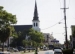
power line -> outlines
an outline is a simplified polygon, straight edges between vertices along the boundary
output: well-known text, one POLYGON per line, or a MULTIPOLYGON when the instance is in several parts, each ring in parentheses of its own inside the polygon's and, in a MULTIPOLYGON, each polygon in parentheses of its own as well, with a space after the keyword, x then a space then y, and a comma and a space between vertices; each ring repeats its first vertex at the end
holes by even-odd
POLYGON ((55 33, 52 35, 62 34, 66 33, 64 32, 62 33, 55 33))
POLYGON ((58 24, 60 24, 58 23, 64 19, 61 19, 61 20, 53 25, 46 28, 40 30, 45 30, 53 27, 58 24))

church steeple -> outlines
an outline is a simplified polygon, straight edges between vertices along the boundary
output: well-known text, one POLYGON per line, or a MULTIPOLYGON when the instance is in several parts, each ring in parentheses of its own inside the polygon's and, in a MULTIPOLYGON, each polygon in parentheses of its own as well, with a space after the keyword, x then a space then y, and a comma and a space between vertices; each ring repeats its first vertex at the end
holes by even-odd
POLYGON ((36 0, 35 1, 35 5, 34 14, 33 21, 39 21, 38 17, 39 19, 38 15, 37 6, 36 0))
POLYGON ((34 30, 39 31, 40 31, 39 24, 40 23, 38 15, 37 6, 36 0, 35 1, 35 3, 34 14, 32 22, 34 24, 32 26, 34 30))

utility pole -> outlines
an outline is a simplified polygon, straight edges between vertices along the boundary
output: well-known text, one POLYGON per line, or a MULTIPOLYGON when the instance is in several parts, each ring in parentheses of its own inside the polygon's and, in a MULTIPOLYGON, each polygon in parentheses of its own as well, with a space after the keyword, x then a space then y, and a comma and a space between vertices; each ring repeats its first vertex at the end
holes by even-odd
POLYGON ((66 49, 68 49, 68 44, 67 33, 67 28, 66 17, 66 9, 69 9, 67 8, 66 7, 66 0, 64 0, 64 8, 60 8, 64 10, 64 15, 65 27, 65 39, 66 45, 66 49))

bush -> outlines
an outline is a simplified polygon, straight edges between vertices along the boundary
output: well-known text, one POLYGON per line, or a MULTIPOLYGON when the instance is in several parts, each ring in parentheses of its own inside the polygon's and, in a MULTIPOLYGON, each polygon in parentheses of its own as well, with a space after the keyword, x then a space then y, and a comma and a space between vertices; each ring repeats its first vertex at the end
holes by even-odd
POLYGON ((65 49, 61 52, 63 52, 63 54, 73 54, 73 49, 65 49))

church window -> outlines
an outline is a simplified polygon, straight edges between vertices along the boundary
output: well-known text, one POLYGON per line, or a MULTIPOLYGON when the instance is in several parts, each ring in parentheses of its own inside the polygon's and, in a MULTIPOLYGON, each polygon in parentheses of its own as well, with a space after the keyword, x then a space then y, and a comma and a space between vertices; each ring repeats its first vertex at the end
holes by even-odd
POLYGON ((38 25, 38 23, 36 23, 36 28, 38 25))
POLYGON ((35 28, 35 24, 34 22, 34 26, 35 28))

